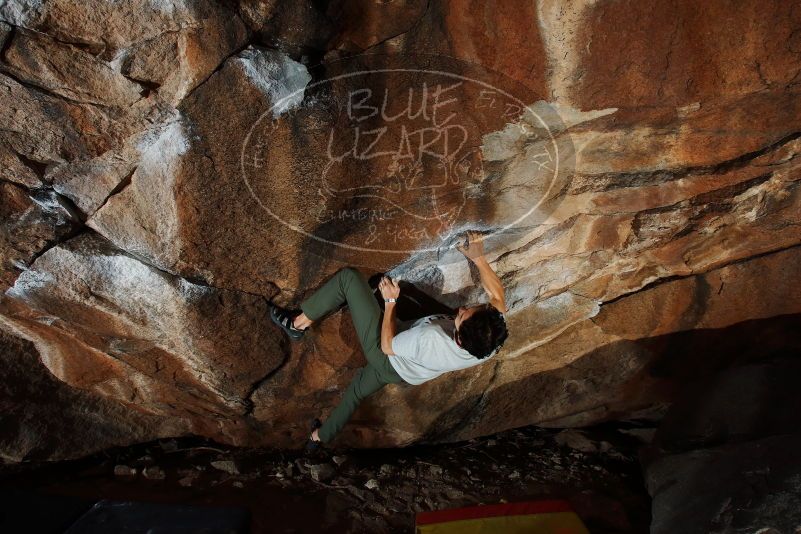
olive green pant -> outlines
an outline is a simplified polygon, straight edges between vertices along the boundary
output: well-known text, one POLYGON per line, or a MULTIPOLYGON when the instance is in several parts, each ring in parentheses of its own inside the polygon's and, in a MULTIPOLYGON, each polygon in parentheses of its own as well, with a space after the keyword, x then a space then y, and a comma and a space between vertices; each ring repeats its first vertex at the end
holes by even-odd
POLYGON ((348 267, 340 270, 318 290, 301 304, 301 309, 306 316, 314 322, 346 302, 349 308, 354 326, 368 364, 358 370, 347 388, 341 401, 318 431, 318 436, 323 443, 329 442, 342 429, 362 400, 389 383, 400 383, 404 382, 392 366, 387 355, 381 349, 380 337, 381 331, 382 313, 374 293, 363 276, 358 270, 348 267))

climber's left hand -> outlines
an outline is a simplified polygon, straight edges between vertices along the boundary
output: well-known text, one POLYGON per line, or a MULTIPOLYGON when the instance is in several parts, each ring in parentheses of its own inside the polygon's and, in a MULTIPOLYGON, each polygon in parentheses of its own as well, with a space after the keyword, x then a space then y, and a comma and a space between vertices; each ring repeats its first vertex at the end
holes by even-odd
POLYGON ((400 293, 400 289, 397 281, 393 280, 388 277, 382 277, 382 278, 378 285, 379 289, 383 298, 398 298, 400 293))

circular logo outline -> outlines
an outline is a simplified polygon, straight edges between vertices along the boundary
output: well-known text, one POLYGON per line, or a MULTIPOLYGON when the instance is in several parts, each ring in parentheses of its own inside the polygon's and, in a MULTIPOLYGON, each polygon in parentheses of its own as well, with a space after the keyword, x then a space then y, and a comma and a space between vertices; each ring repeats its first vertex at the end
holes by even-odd
MULTIPOLYGON (((325 244, 361 252, 392 254, 416 254, 424 252, 435 252, 454 235, 450 234, 443 238, 438 245, 430 247, 426 246, 405 250, 389 250, 370 248, 333 241, 317 236, 283 219, 266 206, 253 189, 247 175, 245 160, 245 152, 255 129, 267 117, 272 115, 274 110, 300 92, 327 83, 337 80, 367 74, 400 72, 439 75, 477 84, 497 92, 519 104, 521 109, 520 121, 527 111, 535 117, 547 132, 555 154, 555 169, 547 190, 536 204, 516 220, 498 229, 493 230, 481 236, 482 241, 507 230, 529 216, 542 204, 558 181, 559 165, 559 147, 553 133, 547 123, 527 104, 505 91, 485 82, 458 74, 438 70, 405 68, 375 69, 355 71, 316 81, 281 98, 260 115, 250 128, 243 142, 240 157, 240 166, 243 179, 251 195, 260 207, 276 220, 291 230, 325 244)), ((366 55, 347 57, 339 61, 352 60, 366 55)), ((379 54, 367 54, 367 56, 374 56, 379 54)), ((463 63, 470 63, 459 59, 463 63)))

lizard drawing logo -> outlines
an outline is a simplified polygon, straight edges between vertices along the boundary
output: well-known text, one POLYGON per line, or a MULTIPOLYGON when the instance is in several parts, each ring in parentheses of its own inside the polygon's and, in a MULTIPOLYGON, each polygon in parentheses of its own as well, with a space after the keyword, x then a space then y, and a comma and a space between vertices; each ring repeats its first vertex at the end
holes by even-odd
MULTIPOLYGON (((569 136, 554 136, 563 129, 557 113, 534 111, 529 104, 538 100, 529 90, 487 69, 447 57, 364 55, 324 67, 324 75, 295 92, 283 98, 299 103, 275 114, 276 103, 262 113, 244 139, 240 158, 244 181, 255 203, 285 228, 304 237, 304 249, 353 263, 366 254, 372 261, 392 263, 376 253, 394 255, 436 250, 464 225, 476 225, 500 234, 521 224, 534 224, 552 210, 570 166, 560 166, 560 153, 570 153, 569 136)), ((282 230, 269 220, 262 221, 273 232, 282 230)))

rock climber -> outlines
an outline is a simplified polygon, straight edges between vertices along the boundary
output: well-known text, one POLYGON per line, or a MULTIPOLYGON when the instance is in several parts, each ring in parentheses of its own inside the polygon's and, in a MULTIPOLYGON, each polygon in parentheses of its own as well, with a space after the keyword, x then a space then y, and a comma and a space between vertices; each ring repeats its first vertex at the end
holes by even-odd
POLYGON ((290 310, 271 305, 271 319, 294 341, 300 340, 311 325, 346 302, 368 364, 358 370, 347 388, 341 401, 324 423, 314 420, 306 447, 311 450, 331 441, 346 423, 361 401, 388 383, 406 383, 418 385, 435 378, 446 372, 468 368, 486 361, 496 354, 508 336, 504 315, 507 311, 502 283, 484 256, 483 237, 479 232, 467 232, 457 249, 478 268, 481 283, 488 296, 489 303, 459 308, 455 315, 430 315, 405 325, 406 329, 398 332, 395 316, 395 307, 400 294, 399 282, 383 276, 377 286, 385 303, 383 316, 373 291, 362 273, 351 267, 342 268, 318 290, 300 305, 300 310, 290 310))

